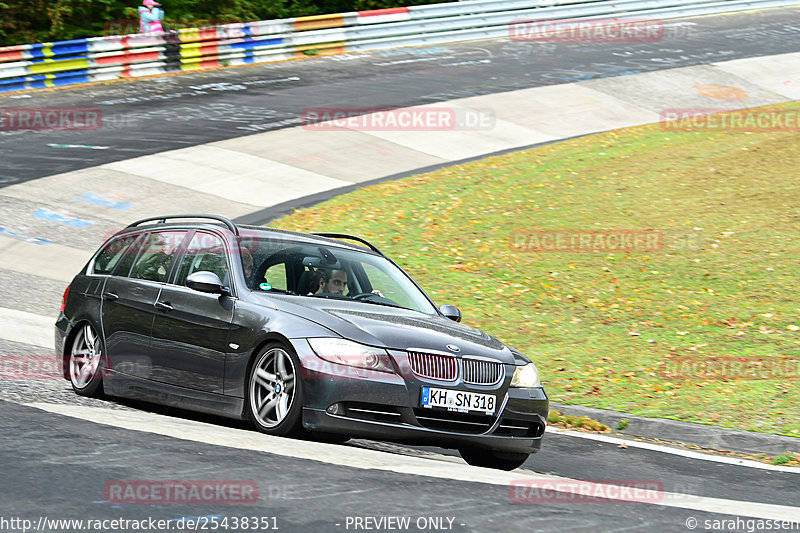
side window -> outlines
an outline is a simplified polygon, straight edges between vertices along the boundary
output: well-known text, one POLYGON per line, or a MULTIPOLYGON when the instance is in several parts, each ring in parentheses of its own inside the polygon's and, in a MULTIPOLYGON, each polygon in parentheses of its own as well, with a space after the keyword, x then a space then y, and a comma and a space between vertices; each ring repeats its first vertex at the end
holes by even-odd
POLYGON ((175 283, 179 285, 185 285, 187 277, 196 271, 209 271, 215 273, 224 284, 228 284, 227 278, 228 269, 224 244, 220 237, 210 233, 198 231, 192 238, 187 248, 180 265, 175 283))
POLYGON ((173 256, 186 235, 186 231, 165 231, 163 232, 154 232, 148 235, 140 247, 141 251, 131 269, 130 278, 141 279, 162 282, 166 281, 169 270, 169 266, 173 256))
POLYGON ((114 276, 128 277, 132 267, 141 249, 147 245, 147 239, 140 234, 119 261, 118 265, 113 272, 114 276))
POLYGON ((138 235, 131 235, 114 239, 107 243, 100 253, 96 256, 91 273, 101 275, 109 275, 125 256, 131 254, 135 255, 136 251, 131 245, 135 240, 138 235))
POLYGON ((287 282, 286 267, 285 263, 278 263, 267 268, 263 281, 259 280, 257 284, 259 288, 261 283, 267 283, 274 289, 286 291, 287 287, 287 282))

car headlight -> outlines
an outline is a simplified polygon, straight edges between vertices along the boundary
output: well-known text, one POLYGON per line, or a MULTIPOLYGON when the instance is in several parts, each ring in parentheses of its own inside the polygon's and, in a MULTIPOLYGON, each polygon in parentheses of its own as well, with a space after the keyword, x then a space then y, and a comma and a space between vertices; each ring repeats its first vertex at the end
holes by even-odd
POLYGON ((368 346, 344 339, 336 338, 308 338, 308 342, 314 351, 320 358, 333 363, 382 372, 395 373, 394 366, 386 350, 368 346))
POLYGON ((516 366, 510 385, 511 387, 526 388, 538 388, 542 386, 538 370, 533 362, 522 366, 516 366))

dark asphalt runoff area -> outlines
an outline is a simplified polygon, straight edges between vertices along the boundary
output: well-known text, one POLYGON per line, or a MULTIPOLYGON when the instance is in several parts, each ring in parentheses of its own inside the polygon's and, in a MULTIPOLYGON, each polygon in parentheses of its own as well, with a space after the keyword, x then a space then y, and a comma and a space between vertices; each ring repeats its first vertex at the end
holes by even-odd
MULTIPOLYGON (((689 531, 685 524, 690 517, 700 521, 736 518, 730 516, 652 504, 603 501, 595 503, 524 503, 511 501, 509 487, 348 467, 212 445, 121 429, 45 412, 17 404, 0 401, 0 461, 4 466, 0 488, 0 519, 22 518, 37 524, 39 519, 128 520, 165 520, 177 525, 181 518, 221 518, 266 517, 283 532, 406 531, 523 532, 620 531, 652 532, 689 531), (111 501, 109 485, 133 480, 223 480, 244 482, 257 488, 258 496, 241 503, 164 504, 121 504, 111 501), (396 517, 410 519, 409 527, 367 526, 366 518, 396 517)), ((693 461, 648 451, 625 449, 547 434, 546 446, 522 468, 585 480, 616 479, 656 480, 663 483, 664 491, 790 505, 800 500, 796 474, 765 472, 748 468, 693 461)), ((57 531, 78 531, 75 527, 61 527, 57 531)), ((235 494, 224 493, 229 502, 235 501, 235 494)))
POLYGON ((666 21, 662 41, 645 43, 541 43, 492 40, 392 50, 216 70, 208 72, 91 85, 0 96, 0 111, 12 108, 76 108, 100 111, 102 128, 88 131, 52 132, 9 131, 0 126, 0 186, 120 160, 298 125, 305 108, 396 108, 535 87, 751 57, 794 52, 798 51, 798 9, 773 9, 764 11, 666 21))

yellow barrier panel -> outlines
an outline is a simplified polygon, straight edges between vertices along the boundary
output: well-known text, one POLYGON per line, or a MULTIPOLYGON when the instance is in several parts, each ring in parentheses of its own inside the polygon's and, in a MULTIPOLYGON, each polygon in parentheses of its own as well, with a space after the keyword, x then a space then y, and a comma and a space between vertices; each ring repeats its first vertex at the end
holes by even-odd
POLYGON ((200 48, 203 46, 208 46, 201 43, 194 43, 190 44, 182 44, 180 47, 180 53, 182 58, 191 57, 197 57, 202 55, 200 48))
POLYGON ((309 57, 318 56, 337 55, 346 53, 345 46, 346 42, 336 42, 334 43, 327 43, 316 45, 296 46, 293 55, 296 59, 308 58, 309 57))
POLYGON ((197 28, 190 28, 186 29, 179 29, 179 37, 181 42, 187 42, 198 41, 200 38, 200 30, 197 28))
POLYGON ((41 74, 46 73, 89 68, 89 59, 78 59, 59 61, 55 61, 51 59, 47 59, 42 63, 35 63, 28 66, 28 71, 33 74, 41 74))
POLYGON ((323 15, 303 17, 296 18, 292 24, 295 31, 300 31, 317 29, 334 28, 344 26, 343 14, 332 14, 330 15, 323 15))

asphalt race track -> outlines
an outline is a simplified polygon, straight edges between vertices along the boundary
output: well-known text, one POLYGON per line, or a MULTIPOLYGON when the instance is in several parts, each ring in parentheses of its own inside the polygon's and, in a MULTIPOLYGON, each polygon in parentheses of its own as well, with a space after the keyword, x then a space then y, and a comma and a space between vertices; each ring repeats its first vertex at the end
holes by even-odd
MULTIPOLYGON (((796 474, 676 458, 668 454, 619 448, 554 434, 548 436, 547 447, 520 469, 507 474, 463 465, 460 459, 431 450, 357 441, 348 445, 332 445, 273 438, 264 446, 292 456, 286 450, 308 445, 322 461, 250 450, 236 433, 252 433, 241 424, 216 419, 204 421, 187 414, 178 419, 175 430, 185 437, 195 424, 210 441, 216 433, 231 435, 227 447, 160 435, 150 435, 49 413, 8 402, 2 409, 4 483, 1 489, 3 517, 11 515, 37 521, 42 515, 50 519, 147 519, 178 520, 183 517, 244 516, 274 517, 283 531, 355 531, 355 517, 410 517, 409 531, 485 531, 490 530, 544 532, 571 531, 688 531, 687 520, 735 520, 738 512, 745 514, 739 520, 798 519, 796 474), (106 500, 106 485, 128 480, 223 480, 256 483, 259 497, 256 503, 228 502, 219 497, 210 504, 117 504, 106 500), (583 480, 652 483, 662 492, 647 503, 605 501, 585 503, 564 498, 541 502, 527 502, 528 493, 517 494, 507 486, 534 473, 583 480), (417 521, 437 517, 448 527, 416 527, 417 521), (378 448, 386 459, 360 456, 365 448, 378 448), (330 463, 351 461, 361 468, 330 463), (725 514, 696 509, 721 509, 725 514)), ((160 416, 137 412, 155 432, 160 416)), ((263 436, 255 434, 246 436, 258 440, 263 436)), ((371 528, 385 531, 403 528, 371 528)))
MULTIPOLYGON (((542 449, 522 467, 509 473, 466 466, 454 451, 361 440, 340 445, 265 436, 252 430, 244 423, 136 403, 81 399, 73 394, 66 381, 44 379, 33 382, 0 380, 0 531, 278 530, 292 532, 398 531, 527 532, 800 531, 800 470, 640 443, 620 435, 609 438, 548 430, 542 449), (231 488, 174 503, 139 492, 137 504, 117 499, 114 490, 137 485, 152 488, 173 483, 224 483, 249 490, 246 497, 231 488), (590 501, 569 493, 586 489, 607 497, 590 501), (615 486, 644 487, 648 490, 620 492, 615 486), (70 518, 83 523, 56 523, 70 518)), ((317 59, 0 97, 0 107, 75 107, 102 109, 104 124, 100 131, 70 132, 0 131, 0 187, 121 160, 299 125, 301 110, 311 107, 403 107, 520 89, 793 52, 800 50, 800 11, 784 9, 668 22, 664 40, 657 43, 524 43, 499 40, 317 59)), ((54 317, 64 284, 1 267, 3 308, 54 317), (14 289, 22 285, 35 287, 26 293, 14 289)), ((3 313, 0 346, 3 359, 47 348, 22 342, 3 313)), ((5 204, 3 227, 11 224, 10 202, 5 204)))
POLYGON ((788 11, 779 9, 756 13, 694 18, 689 21, 667 21, 662 41, 646 43, 547 43, 515 42, 507 40, 482 41, 415 49, 406 49, 221 70, 203 73, 33 93, 27 98, 0 95, 0 107, 71 107, 99 109, 103 115, 102 130, 59 133, 0 131, 0 151, 3 155, 0 186, 113 161, 298 125, 302 109, 334 107, 355 108, 404 107, 532 87, 558 84, 744 58, 797 52, 797 19, 785 16, 788 11), (108 148, 80 150, 58 147, 65 145, 108 148))

